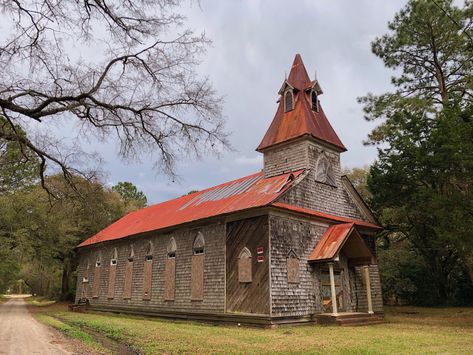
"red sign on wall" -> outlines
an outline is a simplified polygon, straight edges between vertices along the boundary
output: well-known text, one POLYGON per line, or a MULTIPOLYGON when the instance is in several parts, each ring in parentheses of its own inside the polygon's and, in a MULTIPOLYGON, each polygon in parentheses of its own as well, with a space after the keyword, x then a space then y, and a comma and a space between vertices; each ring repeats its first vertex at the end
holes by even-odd
POLYGON ((259 263, 264 262, 264 256, 263 255, 259 255, 257 258, 257 260, 259 263))
POLYGON ((264 248, 262 247, 257 247, 257 254, 263 254, 264 250, 264 248))

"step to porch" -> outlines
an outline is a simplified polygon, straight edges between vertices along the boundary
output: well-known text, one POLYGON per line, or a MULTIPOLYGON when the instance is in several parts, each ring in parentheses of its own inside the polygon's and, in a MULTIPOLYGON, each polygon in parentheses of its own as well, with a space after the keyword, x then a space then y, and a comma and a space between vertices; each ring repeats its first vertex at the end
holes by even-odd
POLYGON ((378 314, 372 314, 360 312, 345 312, 336 314, 326 313, 320 314, 316 316, 317 323, 322 324, 328 324, 344 326, 357 326, 377 324, 384 323, 384 319, 382 315, 378 314))

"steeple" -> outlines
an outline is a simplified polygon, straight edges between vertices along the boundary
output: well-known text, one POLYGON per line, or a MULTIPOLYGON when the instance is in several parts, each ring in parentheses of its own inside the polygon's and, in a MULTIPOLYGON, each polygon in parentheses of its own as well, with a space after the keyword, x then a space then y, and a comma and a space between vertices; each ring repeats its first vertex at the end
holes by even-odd
POLYGON ((302 60, 301 56, 297 54, 292 65, 288 78, 284 82, 279 92, 280 96, 278 108, 271 124, 264 137, 256 150, 262 152, 272 147, 301 137, 305 137, 321 143, 330 147, 337 152, 347 151, 345 147, 330 124, 320 104, 318 98, 323 92, 317 80, 311 81, 302 60))

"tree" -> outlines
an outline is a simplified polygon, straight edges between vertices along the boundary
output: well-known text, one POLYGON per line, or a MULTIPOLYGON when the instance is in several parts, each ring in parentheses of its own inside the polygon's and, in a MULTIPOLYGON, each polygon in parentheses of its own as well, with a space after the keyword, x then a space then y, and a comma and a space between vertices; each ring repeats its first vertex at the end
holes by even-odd
MULTIPOLYGON (((23 147, 15 141, 8 141, 0 139, 0 194, 13 191, 35 183, 39 169, 39 162, 36 156, 28 149, 22 151, 23 147)), ((0 116, 0 131, 12 131, 6 120, 0 116)), ((19 135, 25 136, 25 132, 17 125, 15 129, 19 135)))
POLYGON ((38 176, 46 189, 46 172, 48 168, 62 173, 69 183, 73 183, 73 175, 91 176, 82 165, 91 157, 75 145, 63 147, 51 131, 45 133, 44 129, 61 122, 73 122, 79 137, 91 140, 97 137, 115 139, 120 145, 119 155, 124 159, 138 159, 147 154, 153 157, 156 169, 174 176, 176 159, 209 151, 217 152, 228 145, 221 113, 221 99, 215 93, 207 79, 200 79, 196 74, 196 66, 209 41, 204 35, 195 35, 183 26, 184 18, 175 11, 182 1, 170 0, 104 1, 95 0, 70 2, 64 1, 29 0, 25 1, 1 1, 0 6, 4 28, 9 29, 0 45, 0 109, 8 124, 7 129, 0 129, 0 140, 18 143, 21 152, 32 151, 40 161, 38 176))
POLYGON ((356 167, 351 169, 344 169, 344 173, 349 179, 357 191, 366 203, 370 201, 372 195, 368 188, 368 182, 367 182, 370 170, 369 167, 358 168, 356 167))
MULTIPOLYGON (((373 195, 372 202, 389 234, 385 240, 386 248, 396 248, 401 244, 422 258, 426 278, 430 280, 432 303, 458 303, 462 297, 458 291, 467 274, 470 278, 470 290, 473 283, 473 239, 469 231, 473 221, 472 209, 473 193, 473 125, 472 74, 473 43, 469 34, 473 20, 472 3, 467 3, 464 8, 457 8, 449 1, 438 1, 412 0, 395 17, 389 24, 390 33, 373 41, 373 52, 381 58, 387 66, 398 70, 399 76, 392 78, 396 91, 378 96, 370 95, 359 100, 365 104, 366 118, 382 120, 381 124, 370 134, 368 144, 379 144, 377 161, 370 170, 368 185, 373 195)), ((462 287, 463 292, 472 292, 462 287)))
POLYGON ((136 186, 130 182, 120 182, 113 186, 112 190, 118 193, 128 207, 128 211, 139 209, 145 207, 147 203, 147 198, 143 192, 138 190, 136 186))

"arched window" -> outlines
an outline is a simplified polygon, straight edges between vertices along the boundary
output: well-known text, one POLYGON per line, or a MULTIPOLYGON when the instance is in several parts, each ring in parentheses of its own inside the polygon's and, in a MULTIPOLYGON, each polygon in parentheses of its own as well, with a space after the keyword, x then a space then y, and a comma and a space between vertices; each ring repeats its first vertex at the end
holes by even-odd
POLYGON ((93 298, 97 298, 99 297, 100 289, 101 269, 101 261, 102 257, 100 252, 98 252, 97 255, 95 266, 94 276, 92 292, 92 296, 93 298))
POLYGON ((109 271, 108 290, 107 298, 109 299, 113 299, 115 294, 116 271, 117 267, 118 252, 117 248, 114 248, 111 258, 109 271))
POLYGON ((200 232, 198 232, 198 233, 194 240, 193 247, 193 254, 195 255, 204 254, 205 242, 203 234, 200 232))
POLYGON ((200 232, 198 232, 194 240, 193 245, 192 265, 191 274, 191 300, 195 300, 198 301, 203 300, 204 272, 204 264, 205 242, 203 234, 200 232))
POLYGON ((168 243, 167 248, 167 259, 165 263, 165 270, 164 293, 164 299, 167 301, 173 301, 175 294, 175 278, 176 260, 176 256, 177 246, 174 237, 171 237, 168 243))
POLYGON ((290 251, 287 256, 287 279, 288 283, 299 283, 300 279, 300 262, 298 257, 294 250, 290 250, 290 251))
POLYGON ((176 256, 177 247, 176 242, 174 238, 175 237, 171 237, 168 243, 167 248, 167 252, 168 258, 175 258, 176 256))
POLYGON ((134 257, 134 245, 132 244, 130 244, 128 256, 128 261, 131 262, 133 261, 134 257))
POLYGON ((153 242, 149 241, 146 248, 143 277, 143 300, 150 300, 151 298, 152 282, 153 248, 153 242))
POLYGON ((315 90, 312 90, 311 93, 311 102, 312 110, 316 112, 318 112, 318 99, 317 94, 315 90))
POLYGON ((153 257, 153 245, 151 241, 149 241, 146 251, 145 258, 146 261, 152 261, 153 257))
POLYGON ((239 255, 238 266, 238 270, 239 282, 242 283, 251 283, 252 281, 252 257, 251 253, 249 249, 245 247, 241 251, 239 255))
POLYGON ((113 248, 115 249, 113 250, 111 259, 110 264, 113 265, 117 265, 118 253, 118 252, 117 248, 113 248))
POLYGON ((336 184, 334 173, 332 166, 328 160, 325 156, 326 155, 322 155, 319 159, 318 164, 317 162, 316 176, 316 180, 325 183, 335 186, 336 184))
POLYGON ((128 254, 128 259, 127 257, 128 262, 126 263, 125 272, 125 276, 123 292, 123 299, 131 299, 132 289, 133 268, 134 252, 134 245, 130 243, 128 254))
POLYGON ((293 110, 293 94, 291 90, 287 90, 284 95, 284 102, 285 112, 287 112, 293 110))
POLYGON ((101 265, 101 253, 99 253, 101 252, 97 253, 96 263, 95 265, 96 267, 100 267, 101 265))

